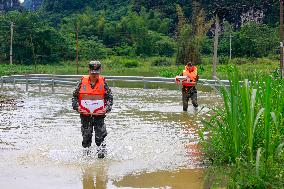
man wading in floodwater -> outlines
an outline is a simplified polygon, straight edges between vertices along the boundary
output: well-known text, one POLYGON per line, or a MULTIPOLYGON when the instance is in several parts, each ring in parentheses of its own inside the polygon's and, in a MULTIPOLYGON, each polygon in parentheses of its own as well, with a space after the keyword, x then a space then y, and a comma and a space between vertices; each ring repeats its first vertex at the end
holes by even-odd
POLYGON ((113 103, 113 98, 111 90, 108 86, 106 82, 104 77, 100 76, 101 68, 101 63, 98 61, 91 61, 89 64, 89 75, 82 77, 73 93, 72 103, 73 109, 80 113, 81 123, 81 130, 83 138, 82 145, 85 148, 90 148, 92 141, 93 130, 95 130, 95 142, 98 147, 98 158, 104 158, 106 151, 106 146, 104 140, 107 135, 106 127, 104 123, 104 119, 107 113, 111 111, 113 103))
POLYGON ((187 111, 189 98, 191 98, 191 101, 194 107, 194 108, 198 108, 197 97, 197 90, 195 86, 196 86, 198 80, 197 67, 193 66, 194 65, 190 62, 189 62, 185 65, 185 70, 184 68, 183 72, 179 75, 183 77, 176 77, 176 82, 178 83, 182 82, 182 95, 183 107, 183 111, 187 111))

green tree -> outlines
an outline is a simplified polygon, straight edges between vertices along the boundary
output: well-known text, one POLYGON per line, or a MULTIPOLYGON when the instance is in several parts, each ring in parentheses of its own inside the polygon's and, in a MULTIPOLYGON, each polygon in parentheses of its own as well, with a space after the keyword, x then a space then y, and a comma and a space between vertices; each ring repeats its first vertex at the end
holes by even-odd
POLYGON ((106 48, 102 43, 97 40, 99 39, 93 38, 88 40, 84 40, 84 39, 79 41, 79 47, 80 51, 79 49, 80 58, 83 59, 90 60, 95 59, 99 59, 106 58, 110 53, 111 55, 111 50, 106 48))
MULTIPOLYGON (((222 34, 220 38, 219 50, 219 54, 223 56, 229 56, 230 54, 230 37, 234 38, 232 37, 236 34, 234 34, 232 26, 229 22, 225 21, 223 24, 223 30, 222 34)), ((234 40, 236 40, 235 37, 234 40)))
POLYGON ((275 52, 278 48, 278 42, 279 40, 278 33, 275 28, 272 28, 264 24, 250 23, 248 23, 242 27, 240 31, 236 33, 233 42, 233 47, 234 51, 233 52, 234 56, 241 57, 245 56, 252 57, 262 57, 267 56, 271 53, 275 53, 275 52))
POLYGON ((21 13, 16 11, 13 11, 8 13, 1 17, 1 25, 6 26, 0 29, 1 37, 0 37, 2 49, 4 50, 4 59, 7 60, 8 58, 10 42, 10 30, 7 29, 12 21, 15 25, 14 28, 13 49, 13 53, 14 59, 20 63, 30 64, 34 62, 38 59, 38 61, 55 62, 61 59, 65 56, 65 41, 58 31, 51 27, 50 27, 48 23, 42 20, 40 16, 36 13, 32 13, 26 12, 21 13))
POLYGON ((207 32, 211 26, 212 21, 206 21, 205 14, 204 10, 203 10, 197 2, 195 2, 193 8, 193 14, 191 23, 190 24, 187 20, 187 24, 185 24, 186 22, 184 19, 183 12, 181 8, 182 7, 177 6, 177 12, 179 19, 177 31, 177 39, 178 47, 177 51, 176 64, 185 64, 190 61, 194 63, 195 64, 200 64, 201 62, 201 52, 200 54, 202 43, 204 42, 205 38, 207 32))
POLYGON ((70 13, 70 12, 84 9, 87 4, 91 2, 91 0, 44 0, 43 3, 43 10, 47 12, 60 13, 58 12, 65 13, 70 13))
POLYGON ((196 38, 194 37, 194 33, 192 28, 191 25, 187 24, 182 28, 182 30, 178 40, 178 45, 176 62, 177 64, 181 64, 185 65, 187 62, 191 61, 195 64, 197 64, 201 62, 201 58, 199 48, 197 48, 198 46, 198 42, 196 38))

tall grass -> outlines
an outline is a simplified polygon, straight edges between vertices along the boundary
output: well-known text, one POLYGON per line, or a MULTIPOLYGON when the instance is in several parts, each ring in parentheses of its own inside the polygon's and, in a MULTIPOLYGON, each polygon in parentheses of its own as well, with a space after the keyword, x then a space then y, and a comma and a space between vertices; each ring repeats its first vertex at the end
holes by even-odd
MULTIPOLYGON (((254 175, 258 178, 263 181, 258 183, 266 183, 265 179, 269 180, 268 175, 272 174, 272 167, 283 165, 284 160, 280 154, 283 153, 284 133, 284 81, 279 79, 274 79, 270 76, 264 77, 259 77, 249 82, 248 80, 241 81, 237 70, 236 69, 229 75, 230 81, 230 87, 221 86, 218 90, 223 100, 223 106, 218 109, 214 110, 214 115, 210 121, 204 123, 206 131, 210 133, 207 140, 203 137, 206 154, 212 159, 215 164, 230 164, 236 166, 237 171, 242 167, 254 167, 254 171, 251 170, 247 173, 254 175), (259 173, 261 169, 262 174, 259 173), (243 166, 244 164, 249 166, 243 166)), ((284 167, 282 166, 278 169, 284 173, 284 167)), ((239 176, 242 174, 239 170, 239 176)))

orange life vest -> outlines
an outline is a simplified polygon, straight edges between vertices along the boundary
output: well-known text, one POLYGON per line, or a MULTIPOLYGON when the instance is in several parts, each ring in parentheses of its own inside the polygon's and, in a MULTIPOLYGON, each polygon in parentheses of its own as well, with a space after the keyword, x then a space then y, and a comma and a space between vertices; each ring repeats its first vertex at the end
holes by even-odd
POLYGON ((86 110, 89 114, 95 113, 99 110, 101 110, 106 107, 106 102, 104 98, 105 92, 104 84, 105 78, 101 76, 99 76, 99 78, 95 84, 95 86, 93 89, 90 84, 89 76, 83 76, 81 86, 79 92, 79 105, 82 109, 86 110))
POLYGON ((186 81, 184 81, 183 80, 182 85, 187 87, 188 86, 195 86, 197 81, 197 67, 193 66, 190 70, 188 67, 189 66, 185 66, 185 70, 183 70, 183 76, 187 76, 190 80, 190 82, 186 81))

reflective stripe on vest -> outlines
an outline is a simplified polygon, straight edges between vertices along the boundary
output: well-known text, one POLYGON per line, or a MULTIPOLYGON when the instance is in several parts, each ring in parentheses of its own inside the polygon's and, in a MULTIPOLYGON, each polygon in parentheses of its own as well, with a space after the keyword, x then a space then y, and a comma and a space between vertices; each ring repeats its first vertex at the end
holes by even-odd
POLYGON ((105 92, 104 83, 105 78, 100 76, 95 85, 93 89, 90 84, 89 76, 83 76, 81 86, 79 92, 79 103, 80 107, 90 113, 95 113, 95 112, 104 108, 105 108, 106 103, 104 99, 105 92))

